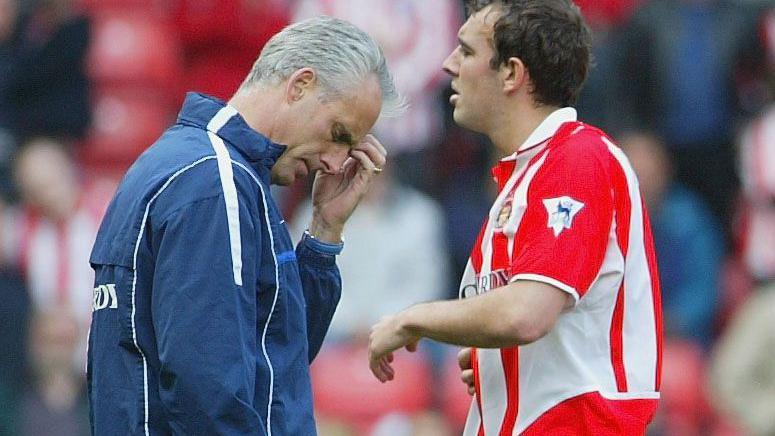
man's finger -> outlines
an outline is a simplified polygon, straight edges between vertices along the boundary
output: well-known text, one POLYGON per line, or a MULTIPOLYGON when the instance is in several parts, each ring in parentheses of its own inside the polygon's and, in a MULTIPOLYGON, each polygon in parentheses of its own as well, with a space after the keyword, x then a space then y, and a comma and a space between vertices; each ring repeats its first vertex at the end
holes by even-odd
POLYGON ((387 155, 387 151, 386 149, 377 138, 373 135, 369 134, 364 138, 364 142, 367 142, 375 146, 382 155, 385 156, 387 155))
POLYGON ((458 353, 458 361, 459 367, 463 370, 471 369, 471 356, 472 348, 462 348, 458 353))
POLYGON ((460 378, 466 385, 470 386, 474 386, 474 376, 472 368, 461 372, 460 378))
POLYGON ((346 172, 349 168, 350 166, 355 165, 359 162, 358 161, 352 157, 348 157, 342 165, 341 170, 342 172, 346 172))
POLYGON ((390 364, 388 363, 387 359, 384 358, 380 360, 380 370, 381 368, 383 374, 385 375, 387 380, 393 380, 394 376, 394 370, 390 364))
POLYGON ((355 151, 359 151, 364 152, 375 165, 376 166, 381 167, 385 164, 386 160, 386 153, 383 147, 375 141, 364 141, 360 143, 350 151, 351 156, 355 151))
POLYGON ((387 379, 381 367, 379 360, 370 359, 369 365, 371 370, 374 375, 379 381, 384 383, 387 379))
POLYGON ((361 167, 369 172, 374 173, 377 166, 365 152, 361 150, 354 150, 356 149, 350 151, 350 156, 355 159, 360 163, 361 167))

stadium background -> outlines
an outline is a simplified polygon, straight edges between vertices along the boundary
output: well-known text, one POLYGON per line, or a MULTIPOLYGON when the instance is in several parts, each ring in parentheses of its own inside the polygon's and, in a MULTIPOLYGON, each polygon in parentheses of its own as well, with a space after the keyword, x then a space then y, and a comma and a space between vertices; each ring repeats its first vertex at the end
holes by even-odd
MULTIPOLYGON (((266 39, 289 22, 321 13, 347 18, 376 36, 384 47, 400 88, 413 104, 405 117, 381 122, 375 130, 391 152, 388 168, 346 228, 347 247, 340 261, 345 281, 342 303, 324 349, 312 368, 317 413, 322 435, 458 435, 470 402, 455 365, 455 348, 424 342, 418 354, 398 353, 396 381, 381 386, 368 372, 365 347, 369 326, 381 316, 421 300, 456 297, 457 281, 495 189, 488 172, 496 156, 487 141, 453 125, 447 100, 450 90, 439 65, 453 47, 463 12, 458 0, 0 0, 0 379, 0 435, 88 435, 88 412, 84 391, 84 348, 92 301, 92 279, 87 258, 102 212, 124 170, 173 120, 186 91, 193 90, 228 99, 251 66, 266 39)), ((594 31, 595 64, 578 106, 581 119, 607 129, 623 147, 637 169, 654 226, 665 307, 666 331, 662 402, 650 435, 762 435, 775 434, 775 169, 775 2, 752 0, 578 0, 594 31)), ((305 227, 308 182, 275 191, 295 236, 305 227)))

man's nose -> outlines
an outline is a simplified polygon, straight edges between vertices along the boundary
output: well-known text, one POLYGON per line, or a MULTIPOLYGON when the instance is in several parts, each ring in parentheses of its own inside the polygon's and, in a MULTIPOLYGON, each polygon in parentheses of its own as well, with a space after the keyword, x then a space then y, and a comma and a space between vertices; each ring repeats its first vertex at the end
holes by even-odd
POLYGON ((326 172, 330 174, 335 174, 340 172, 344 163, 349 156, 349 148, 339 147, 335 150, 320 156, 321 163, 324 167, 326 172))
POLYGON ((455 52, 453 51, 445 60, 442 65, 442 70, 451 76, 455 77, 457 74, 457 64, 455 61, 455 52))

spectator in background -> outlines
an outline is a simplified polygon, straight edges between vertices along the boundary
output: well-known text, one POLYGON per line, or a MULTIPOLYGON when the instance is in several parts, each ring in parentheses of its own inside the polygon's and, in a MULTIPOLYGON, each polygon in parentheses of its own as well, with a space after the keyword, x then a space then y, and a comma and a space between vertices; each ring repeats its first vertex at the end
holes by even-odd
POLYGON ((766 50, 767 65, 761 81, 769 86, 764 93, 769 96, 768 105, 757 118, 750 122, 741 135, 739 150, 739 161, 742 186, 741 207, 736 236, 740 243, 740 253, 746 266, 755 279, 762 281, 775 279, 775 104, 772 99, 775 95, 775 6, 763 14, 761 33, 766 50))
MULTIPOLYGON (((339 359, 337 366, 346 368, 339 378, 357 389, 358 397, 365 398, 384 388, 376 385, 370 376, 364 379, 347 366, 347 357, 359 353, 357 371, 366 370, 362 365, 370 327, 383 316, 418 302, 446 298, 448 267, 444 230, 444 217, 440 206, 426 195, 396 180, 393 165, 387 165, 380 176, 373 180, 370 188, 348 221, 345 232, 347 248, 338 257, 342 278, 342 295, 330 327, 322 358, 339 359), (326 354, 329 350, 342 346, 334 352, 326 354)), ((361 427, 350 421, 346 406, 340 406, 338 413, 326 414, 325 409, 334 407, 326 403, 331 390, 325 396, 315 396, 321 435, 364 434, 366 426, 370 436, 418 436, 439 436, 449 434, 439 415, 432 410, 406 411, 402 399, 416 396, 407 391, 419 392, 423 389, 415 384, 404 384, 402 389, 397 387, 390 398, 392 413, 375 413, 375 421, 361 427)), ((299 239, 312 215, 311 203, 306 200, 292 221, 292 235, 299 239)), ((441 369, 441 359, 449 357, 446 347, 428 344, 420 358, 441 369)), ((351 402, 350 388, 338 393, 333 396, 339 404, 351 402)), ((320 390, 321 381, 315 376, 312 385, 320 390)))
POLYGON ((103 213, 112 192, 113 186, 99 182, 88 184, 79 181, 76 165, 62 142, 51 138, 36 138, 23 145, 15 159, 14 176, 21 195, 22 204, 8 214, 4 231, 4 250, 6 258, 23 272, 27 282, 33 307, 39 311, 49 311, 55 308, 68 308, 79 321, 79 350, 74 357, 76 366, 81 368, 85 357, 86 336, 91 314, 91 303, 94 274, 87 261, 103 213))
POLYGON ((0 194, 8 197, 14 194, 10 173, 10 162, 19 142, 28 137, 39 135, 50 135, 71 138, 80 138, 84 136, 90 120, 89 86, 84 63, 89 41, 89 20, 73 12, 70 0, 45 0, 36 2, 29 12, 24 12, 20 0, 0 0, 0 194))
MULTIPOLYGON (((445 297, 447 264, 443 232, 443 215, 438 205, 426 195, 396 182, 392 169, 386 167, 381 176, 374 180, 370 189, 347 223, 347 248, 339 257, 343 287, 341 299, 329 331, 329 337, 336 340, 355 340, 365 344, 371 326, 383 316, 395 312, 415 303, 445 297)), ((312 214, 311 206, 308 202, 293 220, 294 235, 300 237, 312 214)))
POLYGON ((739 227, 737 228, 741 254, 745 265, 754 278, 760 281, 775 279, 775 105, 771 105, 760 117, 752 121, 743 133, 740 143, 740 168, 742 183, 742 194, 739 227))
POLYGON ((765 436, 775 434, 775 360, 772 353, 775 348, 775 282, 770 282, 757 291, 736 315, 731 324, 719 341, 711 368, 711 384, 717 404, 726 412, 734 416, 751 436, 765 436))
POLYGON ((444 210, 446 227, 445 239, 451 264, 451 270, 447 277, 448 289, 447 298, 459 298, 458 283, 466 268, 473 243, 476 239, 481 227, 481 217, 486 215, 497 194, 491 170, 495 161, 494 153, 489 143, 481 136, 453 124, 451 110, 446 138, 442 144, 440 153, 445 161, 441 173, 441 202, 444 210))
MULTIPOLYGON (((24 387, 25 376, 27 327, 30 309, 30 301, 22 278, 17 269, 7 264, 0 255, 0 435, 11 435, 16 434, 19 398, 24 387)), ((5 206, 0 198, 0 224, 5 213, 5 206)), ((3 235, 0 231, 0 246, 3 245, 3 235)))
POLYGON ((620 108, 620 89, 613 85, 622 79, 618 75, 617 67, 621 62, 621 58, 626 55, 621 49, 621 34, 626 31, 625 25, 637 8, 645 0, 574 0, 581 10, 592 30, 592 45, 594 64, 590 71, 589 77, 579 97, 578 110, 581 117, 591 124, 599 126, 609 131, 618 132, 623 123, 620 108))
MULTIPOLYGON (((5 75, 0 81, 0 111, 13 111, 0 114, 0 120, 7 118, 14 134, 19 138, 40 135, 80 138, 85 135, 90 119, 89 84, 85 71, 85 60, 90 38, 90 24, 86 17, 75 13, 70 0, 43 0, 36 3, 29 13, 19 16, 17 24, 7 41, 6 58, 10 60, 0 67, 5 75)), ((0 5, 0 17, 4 8, 0 5)), ((0 0, 1 4, 9 0, 0 0)))
POLYGON ((11 90, 15 60, 11 44, 16 27, 18 16, 18 7, 17 0, 0 0, 0 196, 8 197, 12 193, 11 170, 11 158, 16 147, 16 142, 12 134, 14 125, 13 118, 15 111, 9 97, 11 90))
POLYGON ((185 73, 183 89, 201 92, 225 100, 232 96, 248 73, 266 41, 288 24, 290 0, 177 0, 173 13, 175 23, 183 44, 184 51, 185 73))
POLYGON ((677 161, 676 174, 678 179, 701 194, 728 233, 731 202, 736 188, 735 162, 732 144, 733 127, 740 115, 740 107, 736 98, 735 73, 748 51, 757 46, 754 8, 742 2, 729 0, 651 0, 636 12, 626 30, 622 49, 623 56, 619 77, 626 78, 619 83, 623 104, 617 107, 622 117, 627 114, 633 127, 653 129, 665 140, 677 161))
POLYGON ((0 128, 0 132, 12 128, 12 123, 11 118, 13 114, 13 109, 8 98, 13 76, 14 62, 12 44, 16 30, 19 11, 18 8, 17 0, 0 0, 0 98, 0 128))
POLYGON ((72 366, 72 356, 80 346, 81 329, 79 321, 66 306, 43 311, 36 315, 32 326, 29 344, 33 379, 30 390, 25 395, 19 417, 19 436, 73 436, 88 435, 88 411, 86 403, 85 384, 82 369, 72 366))
POLYGON ((712 343, 713 324, 719 298, 719 278, 724 249, 719 225, 701 198, 678 182, 674 181, 669 154, 660 139, 650 133, 638 132, 625 135, 620 139, 620 146, 627 155, 638 177, 643 198, 650 213, 662 289, 665 334, 677 336, 694 341, 707 349, 712 343))

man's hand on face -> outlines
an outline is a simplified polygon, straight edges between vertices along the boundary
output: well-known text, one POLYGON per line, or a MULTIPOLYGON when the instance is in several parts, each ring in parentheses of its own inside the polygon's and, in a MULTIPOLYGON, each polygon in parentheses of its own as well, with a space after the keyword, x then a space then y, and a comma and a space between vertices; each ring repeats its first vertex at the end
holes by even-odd
POLYGON ((387 152, 383 145, 372 135, 368 135, 350 151, 350 156, 344 164, 342 170, 337 174, 329 174, 319 171, 316 176, 312 192, 313 216, 309 231, 316 238, 328 243, 339 243, 345 223, 352 213, 362 197, 367 191, 372 179, 381 172, 381 168, 385 165, 387 152))

